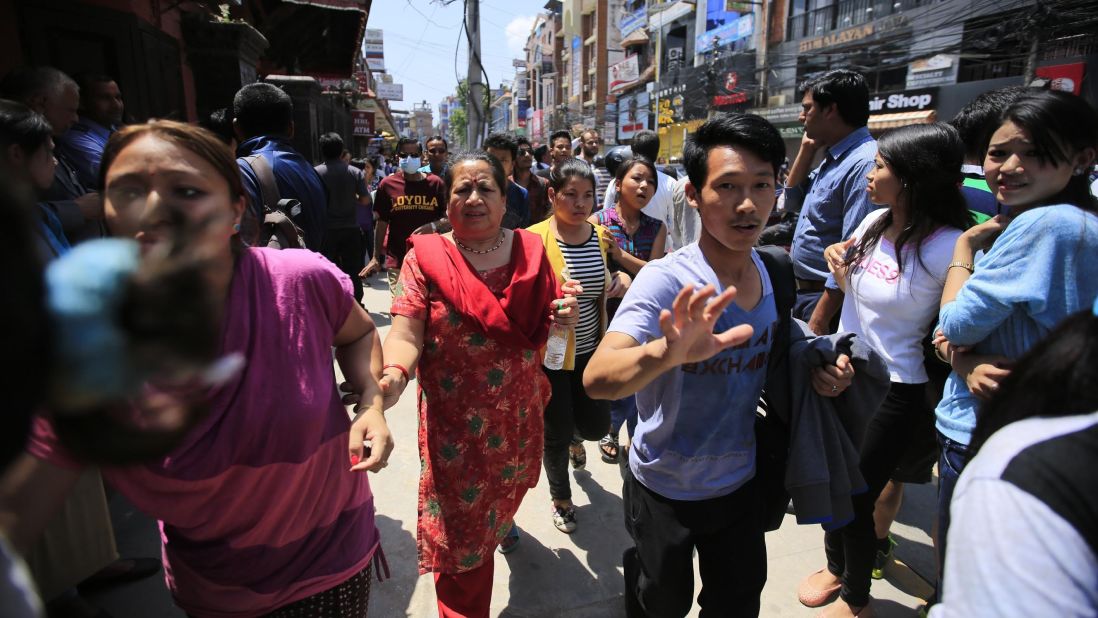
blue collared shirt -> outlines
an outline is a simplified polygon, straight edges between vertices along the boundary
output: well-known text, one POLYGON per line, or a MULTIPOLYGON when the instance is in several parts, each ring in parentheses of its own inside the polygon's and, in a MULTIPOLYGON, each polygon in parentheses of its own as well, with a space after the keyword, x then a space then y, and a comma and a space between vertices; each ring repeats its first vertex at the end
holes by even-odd
POLYGON ((320 252, 327 222, 327 192, 320 177, 314 168, 283 136, 258 136, 245 141, 238 146, 237 155, 245 192, 259 221, 263 220, 263 204, 257 175, 243 158, 254 155, 261 155, 269 162, 274 174, 281 199, 298 199, 303 212, 293 220, 303 229, 306 248, 320 252))
POLYGON ((860 127, 828 149, 828 153, 823 162, 810 176, 811 187, 805 197, 798 221, 791 252, 795 275, 799 279, 823 281, 829 279, 829 271, 823 254, 827 247, 850 237, 855 229, 868 213, 876 208, 870 201, 866 189, 868 182, 866 177, 874 163, 877 146, 866 127, 860 127))
POLYGON ((83 186, 92 189, 99 189, 99 169, 102 155, 110 135, 115 129, 114 127, 105 127, 92 120, 81 116, 77 122, 58 140, 57 148, 70 164, 74 170, 78 179, 83 186))

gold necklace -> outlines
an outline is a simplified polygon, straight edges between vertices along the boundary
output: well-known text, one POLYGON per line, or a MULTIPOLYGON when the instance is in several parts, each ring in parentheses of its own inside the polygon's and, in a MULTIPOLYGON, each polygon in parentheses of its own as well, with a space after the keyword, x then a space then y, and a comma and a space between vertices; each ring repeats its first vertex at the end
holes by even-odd
POLYGON ((469 247, 464 244, 455 236, 453 236, 454 241, 460 248, 472 253, 479 255, 487 254, 498 250, 503 244, 505 237, 504 233, 501 229, 499 238, 495 245, 488 249, 484 250, 479 250, 469 247))

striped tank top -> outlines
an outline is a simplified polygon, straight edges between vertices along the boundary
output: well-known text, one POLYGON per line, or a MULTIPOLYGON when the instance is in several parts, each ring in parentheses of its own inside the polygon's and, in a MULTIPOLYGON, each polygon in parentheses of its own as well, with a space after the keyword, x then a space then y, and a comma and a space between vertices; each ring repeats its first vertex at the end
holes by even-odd
POLYGON ((584 292, 578 297, 579 309, 579 320, 575 327, 576 339, 575 351, 576 355, 592 352, 598 345, 600 338, 600 312, 599 299, 605 291, 605 266, 594 227, 592 226, 590 237, 581 245, 571 245, 559 240, 557 242, 570 278, 580 282, 584 292))

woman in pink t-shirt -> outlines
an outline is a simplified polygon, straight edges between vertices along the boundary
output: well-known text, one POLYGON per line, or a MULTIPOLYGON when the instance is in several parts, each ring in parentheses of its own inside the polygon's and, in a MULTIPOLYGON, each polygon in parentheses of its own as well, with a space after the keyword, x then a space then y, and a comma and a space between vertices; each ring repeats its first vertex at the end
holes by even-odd
MULTIPOLYGON (((307 251, 246 248, 238 236, 246 203, 233 154, 210 133, 182 123, 159 121, 125 128, 112 136, 103 157, 105 219, 114 236, 136 239, 144 259, 171 251, 181 228, 186 255, 205 260, 204 276, 211 299, 220 309, 220 354, 243 358, 243 368, 232 377, 196 396, 205 412, 166 457, 139 465, 104 469, 102 475, 137 507, 160 521, 166 578, 178 605, 191 616, 227 618, 273 615, 320 615, 365 617, 372 566, 381 558, 371 490, 364 470, 382 470, 393 447, 376 378, 381 362, 376 330, 367 313, 352 299, 350 280, 317 254, 307 251), (332 348, 343 372, 362 401, 351 423, 337 393, 332 363, 332 348), (364 460, 364 439, 373 445, 364 460)), ((33 537, 81 467, 62 451, 47 420, 38 420, 29 450, 1 491, 7 532, 17 544, 33 537)))

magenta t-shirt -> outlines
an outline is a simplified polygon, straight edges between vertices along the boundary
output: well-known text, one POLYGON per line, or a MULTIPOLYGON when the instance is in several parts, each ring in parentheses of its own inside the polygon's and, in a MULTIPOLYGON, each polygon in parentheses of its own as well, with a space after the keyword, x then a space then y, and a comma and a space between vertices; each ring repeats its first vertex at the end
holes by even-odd
MULTIPOLYGON (((247 249, 238 259, 227 302, 222 337, 223 353, 241 352, 247 363, 238 377, 208 394, 209 415, 172 454, 155 464, 102 470, 104 477, 139 509, 160 521, 166 579, 178 605, 192 616, 218 618, 257 616, 337 585, 366 567, 379 545, 372 494, 366 473, 348 471, 348 417, 335 385, 331 347, 353 304, 351 281, 320 255, 304 250, 247 249)), ((29 450, 36 456, 63 465, 73 465, 57 447, 47 422, 37 421, 29 450)))

